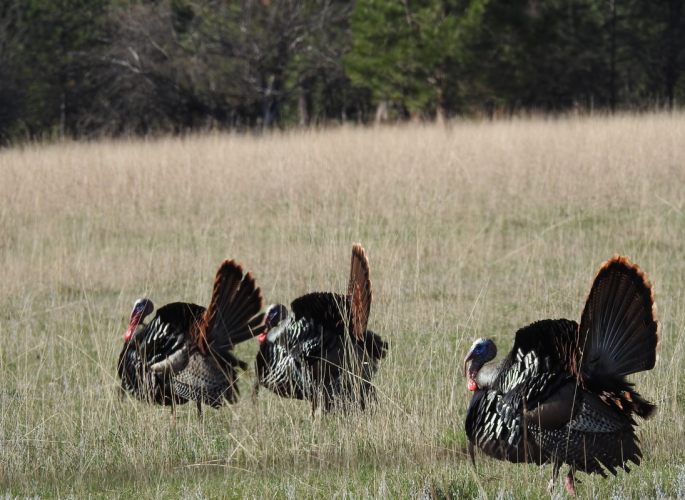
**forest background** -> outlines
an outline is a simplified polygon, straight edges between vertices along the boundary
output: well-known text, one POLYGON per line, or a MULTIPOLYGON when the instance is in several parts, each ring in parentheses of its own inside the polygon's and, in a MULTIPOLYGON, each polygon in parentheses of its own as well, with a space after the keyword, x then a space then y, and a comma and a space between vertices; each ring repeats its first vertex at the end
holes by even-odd
POLYGON ((367 123, 384 120, 442 120, 466 116, 497 116, 533 112, 669 109, 679 106, 685 94, 685 1, 677 0, 357 0, 0 0, 0 141, 7 143, 38 139, 180 133, 195 130, 306 126, 345 122, 367 123))

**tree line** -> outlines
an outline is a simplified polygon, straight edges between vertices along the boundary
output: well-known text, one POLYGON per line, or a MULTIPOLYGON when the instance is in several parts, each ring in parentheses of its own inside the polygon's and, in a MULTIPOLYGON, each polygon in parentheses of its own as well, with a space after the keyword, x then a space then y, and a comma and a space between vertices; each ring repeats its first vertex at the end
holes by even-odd
POLYGON ((90 137, 179 132, 207 128, 245 129, 259 127, 284 127, 347 121, 362 123, 384 119, 434 119, 529 110, 551 112, 572 109, 648 109, 680 106, 685 90, 682 75, 685 65, 685 0, 280 0, 0 0, 0 142, 47 137, 90 137))

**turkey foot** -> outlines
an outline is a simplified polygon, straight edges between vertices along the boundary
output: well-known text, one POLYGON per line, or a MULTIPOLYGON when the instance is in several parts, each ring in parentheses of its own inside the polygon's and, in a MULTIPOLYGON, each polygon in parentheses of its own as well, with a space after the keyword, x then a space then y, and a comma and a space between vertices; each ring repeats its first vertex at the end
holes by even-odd
POLYGON ((556 480, 557 480, 560 467, 561 464, 557 463, 556 462, 553 466, 552 477, 549 482, 547 488, 547 492, 551 495, 555 487, 556 480))
POLYGON ((570 470, 565 479, 565 486, 568 493, 570 497, 576 497, 577 495, 576 489, 575 486, 575 480, 573 472, 573 470, 570 470))
POLYGON ((200 423, 201 424, 203 423, 203 419, 202 404, 200 401, 197 401, 198 420, 200 423))

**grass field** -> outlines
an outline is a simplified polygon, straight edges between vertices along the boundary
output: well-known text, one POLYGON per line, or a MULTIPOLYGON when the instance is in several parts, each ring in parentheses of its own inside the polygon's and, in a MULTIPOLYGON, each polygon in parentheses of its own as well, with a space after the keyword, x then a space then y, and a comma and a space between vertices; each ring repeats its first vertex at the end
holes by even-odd
MULTIPOLYGON (((425 489, 453 498, 545 498, 551 469, 505 463, 479 456, 477 475, 466 457, 463 421, 470 396, 460 372, 463 358, 474 337, 490 336, 506 354, 517 329, 537 319, 565 317, 578 320, 595 273, 602 262, 619 252, 641 265, 655 286, 662 339, 659 363, 653 371, 634 376, 639 391, 660 406, 657 417, 639 426, 645 458, 642 466, 608 479, 580 474, 580 498, 685 498, 685 114, 455 123, 449 127, 348 128, 265 136, 213 135, 175 139, 46 145, 0 151, 0 494, 8 498, 317 498, 362 499, 421 498, 425 489), (288 302, 309 290, 345 291, 352 242, 362 243, 370 260, 374 295, 370 326, 390 342, 391 350, 376 378, 380 403, 372 414, 310 418, 307 403, 280 399, 262 390, 257 406, 249 400, 252 372, 239 379, 243 396, 237 405, 208 411, 201 426, 193 404, 180 408, 178 425, 170 426, 170 410, 117 397, 116 363, 134 299, 147 295, 158 305, 177 300, 208 304, 215 270, 224 258, 235 258, 254 273, 268 302, 288 302)), ((239 357, 250 362, 257 350, 256 342, 238 346, 239 357)), ((560 479, 555 497, 566 496, 560 479)))

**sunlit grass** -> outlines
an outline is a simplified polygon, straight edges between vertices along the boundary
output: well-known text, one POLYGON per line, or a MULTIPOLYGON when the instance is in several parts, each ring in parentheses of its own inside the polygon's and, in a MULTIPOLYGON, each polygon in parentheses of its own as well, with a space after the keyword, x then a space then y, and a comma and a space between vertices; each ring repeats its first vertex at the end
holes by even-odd
MULTIPOLYGON (((426 490, 456 498, 545 498, 551 470, 479 458, 477 476, 466 457, 463 421, 470 396, 460 375, 461 361, 474 337, 490 336, 506 354, 516 329, 538 319, 565 317, 578 320, 596 269, 616 252, 640 264, 655 285, 662 338, 660 360, 654 371, 634 377, 639 391, 661 406, 656 418, 639 426, 645 457, 642 465, 608 480, 580 475, 579 493, 586 498, 685 498, 685 312, 683 290, 685 275, 685 116, 677 114, 453 124, 450 128, 412 127, 318 131, 265 136, 218 135, 160 140, 36 146, 0 152, 0 456, 0 491, 13 496, 143 498, 411 498, 426 490), (179 299, 207 305, 217 265, 225 258, 235 258, 255 274, 267 302, 287 302, 311 290, 345 291, 352 242, 363 244, 371 264, 374 298, 370 326, 391 343, 377 377, 379 404, 372 414, 310 418, 306 402, 282 400, 262 390, 256 406, 249 401, 252 373, 241 375, 242 398, 237 405, 207 412, 204 425, 198 425, 194 406, 182 407, 176 427, 169 426, 169 408, 153 407, 118 396, 115 366, 132 301, 145 294, 159 305, 179 299)), ((249 362, 256 352, 255 344, 239 345, 238 355, 249 362)))

